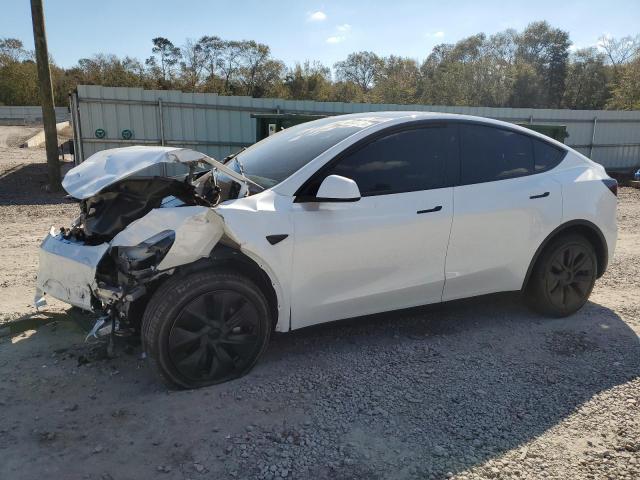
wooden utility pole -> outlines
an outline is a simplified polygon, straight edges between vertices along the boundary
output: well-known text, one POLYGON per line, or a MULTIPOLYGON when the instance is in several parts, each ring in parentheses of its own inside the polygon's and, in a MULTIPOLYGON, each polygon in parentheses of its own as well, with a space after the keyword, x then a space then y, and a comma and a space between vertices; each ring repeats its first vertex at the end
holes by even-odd
POLYGON ((61 187, 61 180, 60 165, 58 159, 58 152, 56 122, 50 69, 42 0, 31 0, 31 8, 33 29, 38 75, 45 136, 49 185, 51 191, 59 191, 61 187))

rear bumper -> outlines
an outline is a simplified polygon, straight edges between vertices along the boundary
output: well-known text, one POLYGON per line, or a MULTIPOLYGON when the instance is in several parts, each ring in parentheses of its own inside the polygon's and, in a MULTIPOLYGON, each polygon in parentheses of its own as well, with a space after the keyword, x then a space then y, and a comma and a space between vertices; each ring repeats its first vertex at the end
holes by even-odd
POLYGON ((37 275, 35 305, 39 306, 44 304, 44 295, 46 294, 64 302, 86 310, 92 310, 92 300, 97 287, 95 278, 97 266, 109 247, 107 243, 95 246, 91 246, 66 240, 52 231, 42 242, 39 253, 39 267, 37 275))

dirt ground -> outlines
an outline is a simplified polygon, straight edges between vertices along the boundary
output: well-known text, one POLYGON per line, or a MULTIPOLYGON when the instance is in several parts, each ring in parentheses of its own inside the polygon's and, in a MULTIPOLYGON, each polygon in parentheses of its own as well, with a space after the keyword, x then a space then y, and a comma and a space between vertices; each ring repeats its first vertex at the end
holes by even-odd
POLYGON ((605 276, 598 281, 590 301, 577 315, 554 321, 533 314, 522 306, 517 295, 500 295, 331 324, 276 336, 255 370, 240 380, 196 391, 167 392, 149 373, 137 344, 120 343, 117 359, 104 358, 102 346, 83 343, 91 318, 54 301, 41 313, 32 309, 38 245, 51 225, 67 225, 78 209, 61 194, 47 193, 43 151, 0 147, 0 222, 3 228, 0 269, 0 479, 62 478, 66 479, 335 478, 547 478, 638 479, 640 470, 640 191, 628 188, 619 190, 619 246, 605 276))

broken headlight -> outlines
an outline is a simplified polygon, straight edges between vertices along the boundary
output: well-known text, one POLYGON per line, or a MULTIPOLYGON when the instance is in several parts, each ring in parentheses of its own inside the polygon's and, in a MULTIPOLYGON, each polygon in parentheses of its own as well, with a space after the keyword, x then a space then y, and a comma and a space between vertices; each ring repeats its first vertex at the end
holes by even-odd
POLYGON ((124 274, 136 277, 143 277, 151 274, 155 271, 157 266, 164 258, 175 241, 175 232, 172 230, 165 230, 151 237, 135 246, 125 247, 120 246, 112 248, 111 254, 119 270, 124 274))

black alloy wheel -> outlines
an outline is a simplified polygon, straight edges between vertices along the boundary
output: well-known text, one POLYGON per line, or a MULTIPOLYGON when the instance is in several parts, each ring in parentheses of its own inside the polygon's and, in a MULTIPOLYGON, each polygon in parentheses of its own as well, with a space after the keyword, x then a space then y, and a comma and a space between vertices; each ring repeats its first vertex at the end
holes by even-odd
POLYGON ((224 382, 241 376, 249 372, 267 347, 273 324, 268 303, 262 291, 248 278, 235 272, 206 270, 186 275, 176 275, 170 278, 154 293, 144 313, 142 328, 143 346, 148 356, 150 365, 165 383, 172 387, 185 388, 195 388, 224 382))
POLYGON ((557 251, 549 264, 546 281, 547 294, 555 306, 563 310, 573 310, 577 304, 581 306, 588 297, 591 290, 596 267, 591 254, 584 245, 576 244, 569 244, 557 251))
POLYGON ((527 303, 535 310, 543 314, 558 317, 567 316, 577 311, 587 302, 595 283, 598 265, 594 247, 587 239, 580 235, 574 234, 568 234, 552 240, 545 248, 536 263, 525 291, 527 303))
POLYGON ((260 323, 257 310, 245 296, 237 292, 228 290, 219 290, 203 294, 193 299, 184 307, 171 328, 168 339, 169 355, 176 370, 187 378, 195 382, 208 381, 223 381, 228 377, 233 377, 235 372, 244 370, 261 348, 261 340, 259 335, 260 323))

